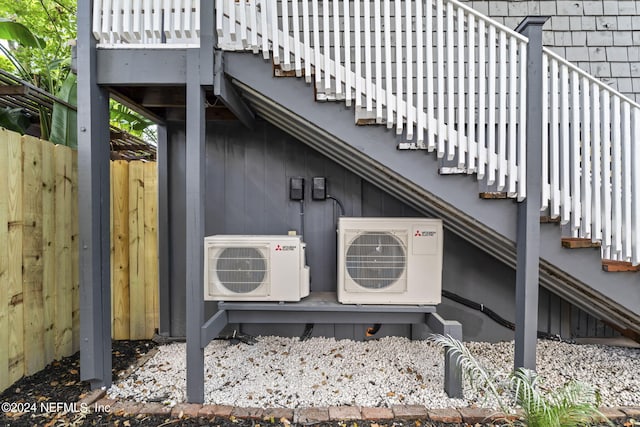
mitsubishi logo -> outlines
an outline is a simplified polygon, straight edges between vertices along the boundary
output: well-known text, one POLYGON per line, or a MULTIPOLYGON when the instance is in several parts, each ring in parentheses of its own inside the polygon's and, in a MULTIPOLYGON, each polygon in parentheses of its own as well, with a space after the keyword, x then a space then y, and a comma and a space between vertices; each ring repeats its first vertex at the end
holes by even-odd
POLYGON ((278 244, 275 249, 275 251, 282 251, 282 247, 278 244))
POLYGON ((415 235, 414 233, 414 237, 421 237, 422 235, 421 231, 420 230, 416 230, 415 235))

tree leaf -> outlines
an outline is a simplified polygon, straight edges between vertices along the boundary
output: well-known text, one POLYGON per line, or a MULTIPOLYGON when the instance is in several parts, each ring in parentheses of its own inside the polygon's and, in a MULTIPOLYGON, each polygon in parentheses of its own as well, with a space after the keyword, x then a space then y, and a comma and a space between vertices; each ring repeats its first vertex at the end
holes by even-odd
MULTIPOLYGON (((77 149, 77 112, 74 110, 62 104, 55 102, 53 108, 50 141, 59 144, 68 146, 73 149, 77 149)), ((76 76, 72 73, 70 73, 56 96, 71 105, 77 105, 77 83, 76 76)))
POLYGON ((29 28, 21 24, 5 18, 0 18, 0 39, 12 41, 16 42, 24 46, 31 47, 44 48, 46 44, 44 40, 34 35, 29 28))

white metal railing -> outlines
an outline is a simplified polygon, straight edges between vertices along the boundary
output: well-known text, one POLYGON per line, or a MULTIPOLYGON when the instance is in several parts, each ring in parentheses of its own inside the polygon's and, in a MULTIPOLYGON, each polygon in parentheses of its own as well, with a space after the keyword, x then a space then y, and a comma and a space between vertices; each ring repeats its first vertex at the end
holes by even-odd
POLYGON ((542 202, 543 208, 548 208, 551 216, 561 218, 562 222, 569 224, 574 237, 590 238, 601 243, 603 258, 640 263, 640 106, 547 49, 543 51, 543 68, 546 72, 545 85, 543 92, 543 121, 548 128, 548 132, 543 132, 543 187, 542 202))
POLYGON ((200 16, 199 0, 94 0, 93 19, 92 25, 94 38, 104 45, 133 44, 150 45, 165 44, 170 43, 199 44, 200 16))
POLYGON ((320 98, 331 100, 344 100, 347 105, 354 105, 357 119, 368 118, 395 130, 418 148, 427 148, 471 173, 475 172, 490 185, 524 199, 525 192, 524 162, 526 59, 527 39, 454 0, 436 0, 432 2, 393 0, 353 1, 349 2, 324 0, 300 1, 249 1, 216 0, 218 44, 225 50, 248 50, 258 51, 285 70, 290 70, 314 83, 320 98))
MULTIPOLYGON (((526 63, 527 39, 455 0, 286 0, 215 0, 218 46, 225 50, 250 50, 314 84, 319 100, 342 100, 356 110, 356 120, 364 118, 390 127, 416 148, 425 148, 481 179, 499 191, 505 191, 521 200, 525 198, 526 63)), ((543 92, 543 183, 542 206, 571 226, 572 235, 602 242, 602 257, 640 263, 640 106, 639 106, 545 48, 542 65, 546 71, 543 92)), ((199 0, 95 0, 93 33, 101 44, 198 43, 199 0)))

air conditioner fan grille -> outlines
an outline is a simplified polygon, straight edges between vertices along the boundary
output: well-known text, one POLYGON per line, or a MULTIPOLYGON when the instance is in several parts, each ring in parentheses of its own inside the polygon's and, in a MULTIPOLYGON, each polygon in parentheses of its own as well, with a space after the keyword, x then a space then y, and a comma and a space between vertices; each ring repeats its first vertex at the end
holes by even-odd
POLYGON ((254 291, 264 282, 267 275, 267 261, 259 250, 249 247, 237 248, 226 248, 220 252, 217 258, 216 267, 216 273, 221 284, 230 291, 236 293, 249 293, 254 291))
POLYGON ((384 289, 396 283, 404 273, 406 266, 406 252, 404 246, 398 237, 388 232, 362 232, 349 244, 346 255, 346 269, 352 280, 359 285, 368 289, 384 289))

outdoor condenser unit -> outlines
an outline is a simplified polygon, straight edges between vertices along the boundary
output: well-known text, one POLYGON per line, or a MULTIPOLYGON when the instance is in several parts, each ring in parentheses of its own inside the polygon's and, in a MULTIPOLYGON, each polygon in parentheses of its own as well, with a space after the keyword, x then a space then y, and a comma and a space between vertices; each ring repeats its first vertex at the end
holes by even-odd
POLYGON ((204 281, 205 300, 245 301, 298 301, 309 294, 309 267, 305 265, 305 245, 299 236, 222 235, 205 237, 204 243, 205 260, 204 281))
POLYGON ((339 302, 351 304, 393 304, 426 305, 439 304, 441 300, 443 231, 441 220, 417 218, 358 218, 340 217, 338 223, 338 279, 337 294, 339 302))

